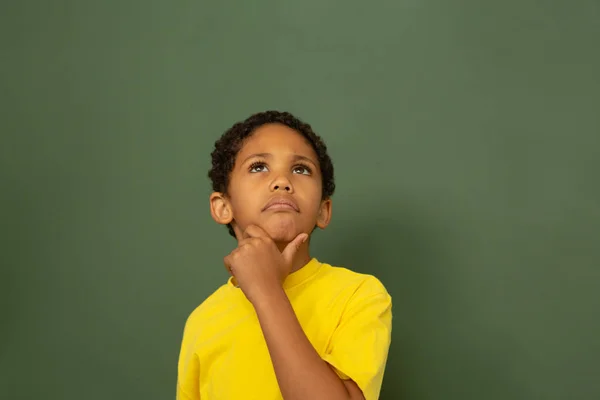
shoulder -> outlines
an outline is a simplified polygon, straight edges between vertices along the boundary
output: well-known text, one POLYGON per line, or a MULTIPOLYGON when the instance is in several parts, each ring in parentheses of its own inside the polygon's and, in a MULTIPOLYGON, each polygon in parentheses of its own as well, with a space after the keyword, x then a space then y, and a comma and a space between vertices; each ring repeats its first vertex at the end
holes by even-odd
POLYGON ((392 299, 383 283, 374 275, 357 272, 345 267, 339 266, 334 266, 326 263, 322 263, 321 274, 321 279, 326 280, 331 285, 349 292, 351 298, 362 298, 366 297, 377 296, 388 299, 392 299))
POLYGON ((186 322, 186 330, 198 324, 212 314, 219 311, 218 309, 229 303, 225 301, 231 294, 231 288, 224 284, 216 290, 197 306, 194 308, 188 316, 186 322))
POLYGON ((323 277, 334 282, 338 282, 345 286, 354 286, 358 292, 365 295, 388 294, 387 290, 382 282, 374 275, 357 272, 345 267, 322 263, 322 277, 323 277))

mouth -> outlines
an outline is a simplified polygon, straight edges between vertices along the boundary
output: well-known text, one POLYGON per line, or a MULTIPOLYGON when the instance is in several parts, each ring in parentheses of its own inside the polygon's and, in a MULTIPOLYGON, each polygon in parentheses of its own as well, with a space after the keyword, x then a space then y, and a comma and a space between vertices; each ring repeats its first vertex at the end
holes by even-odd
POLYGON ((299 212, 299 209, 297 205, 291 198, 283 197, 277 197, 270 200, 265 206, 262 211, 287 210, 292 211, 299 212))

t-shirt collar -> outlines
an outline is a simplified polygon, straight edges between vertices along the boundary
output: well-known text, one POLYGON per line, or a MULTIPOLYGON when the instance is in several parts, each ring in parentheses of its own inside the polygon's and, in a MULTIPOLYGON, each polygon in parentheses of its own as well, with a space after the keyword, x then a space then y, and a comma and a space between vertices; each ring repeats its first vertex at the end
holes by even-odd
POLYGON ((290 274, 285 280, 283 285, 284 289, 288 289, 298 285, 313 276, 320 268, 322 264, 315 258, 312 258, 305 266, 290 274))
MULTIPOLYGON (((288 289, 298 285, 311 277, 318 272, 322 264, 315 258, 312 258, 306 265, 290 274, 285 280, 283 285, 284 289, 288 289)), ((233 277, 230 277, 227 282, 228 286, 235 287, 233 280, 233 277)))

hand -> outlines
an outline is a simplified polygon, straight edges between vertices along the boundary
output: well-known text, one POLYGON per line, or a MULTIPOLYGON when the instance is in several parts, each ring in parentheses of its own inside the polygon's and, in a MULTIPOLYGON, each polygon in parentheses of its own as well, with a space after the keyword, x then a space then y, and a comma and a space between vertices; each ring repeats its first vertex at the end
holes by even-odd
POLYGON ((250 302, 254 304, 257 299, 272 292, 278 288, 281 288, 284 280, 291 272, 293 258, 300 246, 309 236, 305 233, 301 233, 288 244, 281 253, 275 243, 263 229, 255 225, 250 225, 244 233, 244 239, 238 242, 238 247, 224 258, 224 264, 250 302))

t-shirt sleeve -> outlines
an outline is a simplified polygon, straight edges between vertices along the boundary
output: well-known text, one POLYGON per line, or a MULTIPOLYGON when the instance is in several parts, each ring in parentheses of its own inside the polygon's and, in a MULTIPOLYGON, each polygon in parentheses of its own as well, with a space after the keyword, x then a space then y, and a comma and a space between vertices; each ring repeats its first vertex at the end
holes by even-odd
POLYGON ((323 359, 332 366, 340 378, 345 380, 350 379, 354 381, 362 391, 366 400, 378 400, 380 392, 391 339, 392 315, 392 302, 391 297, 383 286, 377 279, 372 277, 362 284, 349 301, 338 325, 331 338, 323 359))
POLYGON ((187 321, 184 330, 179 357, 178 364, 176 396, 176 400, 200 400, 199 389, 199 361, 195 349, 195 335, 192 329, 192 324, 190 320, 193 316, 190 316, 187 321))

